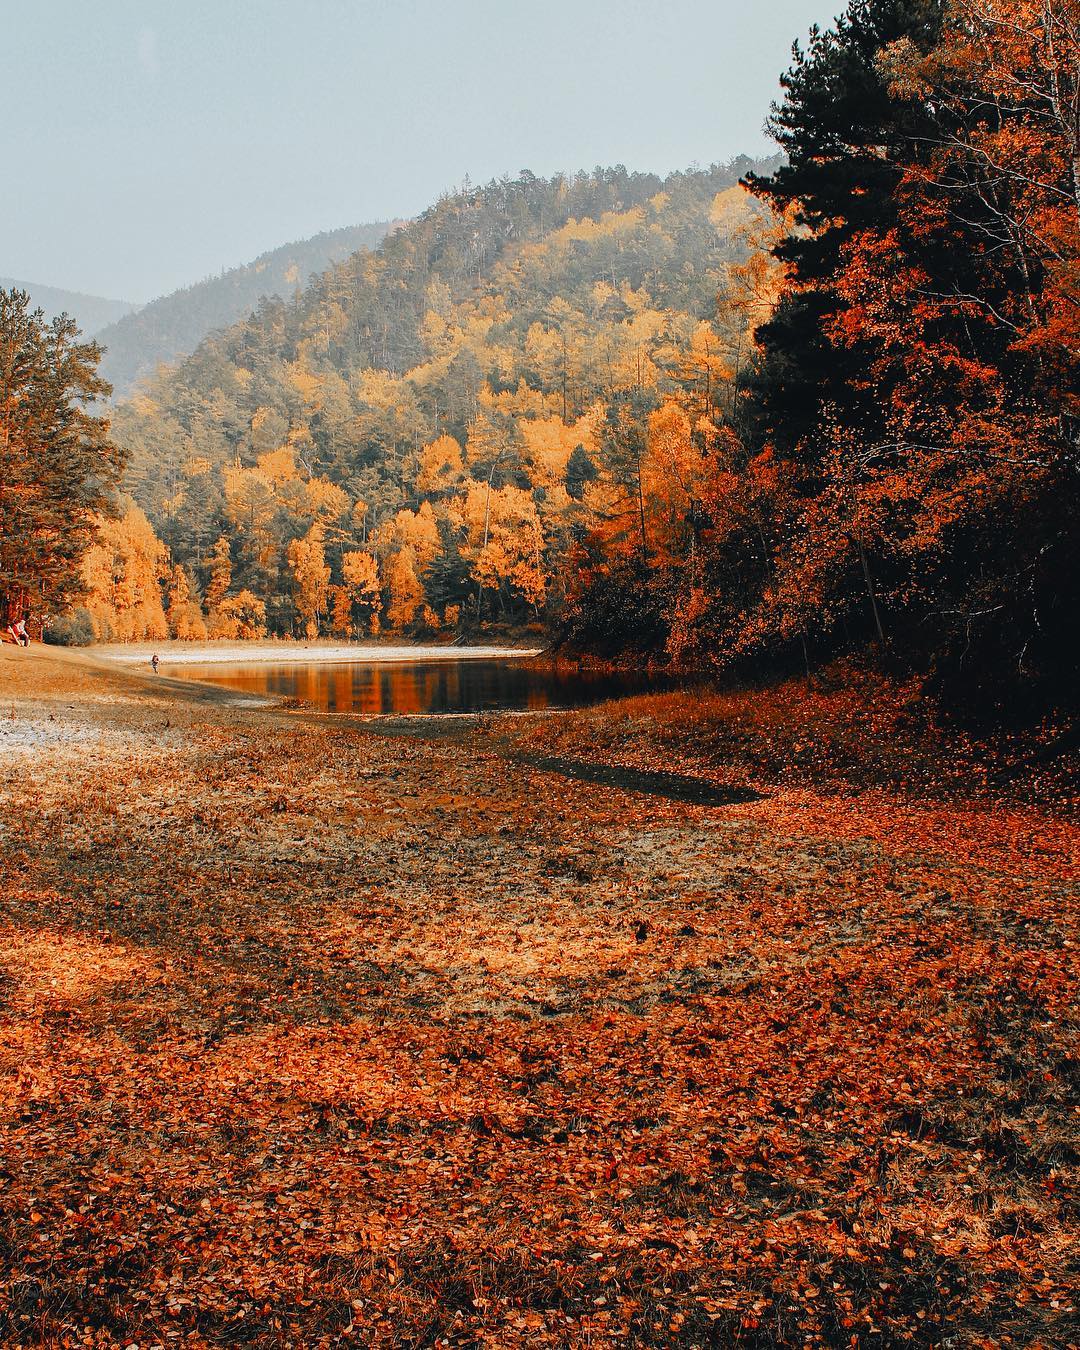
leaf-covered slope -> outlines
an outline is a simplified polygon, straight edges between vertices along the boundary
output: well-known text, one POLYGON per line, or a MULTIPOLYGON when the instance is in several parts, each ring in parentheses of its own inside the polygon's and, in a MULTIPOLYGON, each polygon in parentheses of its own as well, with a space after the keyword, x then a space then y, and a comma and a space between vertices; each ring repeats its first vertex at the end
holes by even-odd
POLYGON ((33 282, 28 282, 0 276, 0 288, 21 290, 29 294, 32 308, 41 308, 50 319, 64 312, 75 319, 84 335, 91 337, 110 325, 138 310, 139 306, 131 302, 82 293, 33 282))
POLYGON ((232 324, 253 310, 262 296, 287 296, 306 285, 312 275, 362 249, 375 248, 396 223, 372 222, 329 231, 279 247, 246 264, 154 300, 134 313, 111 314, 99 335, 106 352, 101 371, 112 384, 117 398, 129 393, 135 383, 153 373, 160 363, 175 363, 190 354, 210 331, 232 324))

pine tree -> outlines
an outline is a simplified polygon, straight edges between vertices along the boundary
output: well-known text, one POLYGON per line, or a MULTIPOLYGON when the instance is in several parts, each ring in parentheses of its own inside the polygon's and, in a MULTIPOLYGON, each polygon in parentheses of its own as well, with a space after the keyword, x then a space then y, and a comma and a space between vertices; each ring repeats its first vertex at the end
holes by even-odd
POLYGON ((757 440, 766 440, 785 455, 800 443, 804 456, 825 410, 836 410, 850 424, 855 418, 873 424, 880 409, 880 394, 868 377, 873 353, 855 348, 840 362, 826 332, 846 306, 837 284, 852 240, 865 229, 886 230, 897 221, 896 191, 914 142, 928 133, 928 113, 917 96, 898 97, 880 60, 891 44, 906 40, 920 53, 931 49, 941 33, 943 0, 854 0, 832 30, 813 29, 807 51, 795 46, 793 65, 781 80, 784 101, 773 109, 769 127, 788 159, 768 177, 749 174, 746 183, 781 216, 794 212, 796 226, 772 251, 786 268, 789 282, 773 315, 756 332, 765 357, 747 384, 751 395, 744 413, 757 440))
POLYGON ((565 485, 568 495, 579 502, 584 496, 586 486, 597 479, 598 475, 597 467, 583 446, 579 444, 571 453, 566 465, 565 476, 565 485))
POLYGON ((64 315, 47 324, 41 311, 30 311, 26 292, 0 289, 0 608, 6 621, 33 611, 57 610, 83 589, 80 566, 97 533, 96 517, 114 510, 113 494, 124 466, 124 454, 109 438, 109 420, 90 411, 95 400, 109 394, 110 388, 96 373, 102 350, 94 343, 80 343, 78 325, 64 315))
POLYGON ((211 609, 217 607, 228 593, 232 583, 232 566, 229 540, 223 536, 216 543, 211 555, 209 565, 210 576, 205 593, 206 605, 211 609))

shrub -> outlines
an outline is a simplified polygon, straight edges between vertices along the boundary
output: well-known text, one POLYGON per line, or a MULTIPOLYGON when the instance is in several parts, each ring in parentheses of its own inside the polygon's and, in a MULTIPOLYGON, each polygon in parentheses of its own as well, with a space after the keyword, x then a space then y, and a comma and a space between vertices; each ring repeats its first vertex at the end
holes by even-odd
POLYGON ((52 618, 44 628, 43 639, 46 643, 64 646, 86 646, 95 641, 95 630, 92 616, 86 607, 78 606, 73 609, 71 613, 52 618))

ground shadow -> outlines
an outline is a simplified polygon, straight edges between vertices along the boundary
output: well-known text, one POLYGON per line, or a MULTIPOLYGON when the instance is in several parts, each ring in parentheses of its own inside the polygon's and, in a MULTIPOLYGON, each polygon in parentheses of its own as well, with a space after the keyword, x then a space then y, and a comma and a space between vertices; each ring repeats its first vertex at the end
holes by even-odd
POLYGON ((512 762, 586 782, 687 803, 711 806, 724 806, 760 800, 764 795, 748 787, 722 785, 691 776, 659 771, 649 771, 545 755, 517 753, 506 756, 512 762))

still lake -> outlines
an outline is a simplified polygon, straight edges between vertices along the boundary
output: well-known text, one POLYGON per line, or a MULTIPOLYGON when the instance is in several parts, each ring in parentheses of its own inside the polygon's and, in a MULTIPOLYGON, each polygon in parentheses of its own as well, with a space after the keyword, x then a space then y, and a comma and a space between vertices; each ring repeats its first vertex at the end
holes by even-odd
POLYGON ((471 659, 377 662, 188 663, 171 669, 163 662, 163 672, 222 686, 249 694, 296 699, 326 712, 374 715, 431 715, 503 710, 537 710, 576 707, 664 686, 662 682, 634 672, 609 673, 556 670, 511 659, 471 659))

